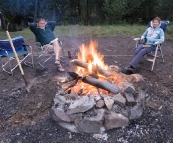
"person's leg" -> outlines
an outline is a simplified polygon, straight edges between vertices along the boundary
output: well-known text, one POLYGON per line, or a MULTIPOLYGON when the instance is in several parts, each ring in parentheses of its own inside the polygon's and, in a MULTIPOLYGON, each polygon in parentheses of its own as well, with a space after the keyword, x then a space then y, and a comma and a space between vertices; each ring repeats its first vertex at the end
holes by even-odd
POLYGON ((135 55, 130 63, 131 66, 135 68, 136 68, 138 64, 144 55, 146 55, 146 54, 151 52, 152 51, 154 50, 152 49, 156 47, 151 47, 149 48, 143 48, 135 55))
POLYGON ((58 40, 53 40, 52 42, 54 50, 55 56, 55 64, 57 64, 59 72, 60 71, 64 71, 66 69, 63 69, 60 63, 60 57, 61 47, 59 45, 58 40))
POLYGON ((44 45, 43 48, 44 51, 49 54, 54 53, 54 50, 53 45, 47 44, 48 45, 44 45))
POLYGON ((136 46, 132 59, 135 58, 138 53, 142 50, 143 46, 143 44, 140 44, 137 48, 136 46))
MULTIPOLYGON (((139 52, 142 50, 143 47, 143 44, 140 44, 138 47, 136 47, 131 61, 133 61, 133 59, 135 59, 139 52)), ((128 68, 135 68, 130 64, 126 68, 128 69, 128 68)), ((130 62, 131 63, 131 62, 130 62)))
POLYGON ((54 42, 52 43, 54 48, 55 58, 56 60, 60 60, 60 56, 61 46, 60 48, 59 44, 57 40, 56 41, 52 41, 54 42))

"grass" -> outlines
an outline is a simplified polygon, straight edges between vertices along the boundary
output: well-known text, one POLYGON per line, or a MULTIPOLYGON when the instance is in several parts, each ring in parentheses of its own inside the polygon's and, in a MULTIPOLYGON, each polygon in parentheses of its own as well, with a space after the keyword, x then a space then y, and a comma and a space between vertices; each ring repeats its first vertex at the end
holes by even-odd
MULTIPOLYGON (((29 28, 25 28, 24 30, 20 31, 13 32, 9 32, 11 37, 12 38, 20 35, 24 37, 24 39, 30 39, 34 37, 33 33, 31 32, 29 28)), ((5 31, 0 30, 0 39, 7 39, 7 35, 5 31)))
MULTIPOLYGON (((105 25, 99 26, 101 25, 95 26, 88 26, 72 25, 68 25, 66 26, 56 26, 55 30, 54 31, 55 35, 59 37, 76 37, 80 36, 93 37, 116 37, 117 35, 121 35, 129 37, 129 36, 138 37, 144 32, 147 27, 148 26, 138 25, 105 25)), ((30 28, 25 28, 24 30, 15 32, 10 32, 11 37, 15 37, 16 36, 21 35, 25 38, 23 39, 30 39, 34 38, 34 37, 33 33, 28 29, 30 28)), ((173 40, 173 25, 169 25, 167 29, 166 39, 173 40)), ((6 33, 4 31, 0 30, 0 39, 7 39, 6 33)))
POLYGON ((116 37, 117 35, 130 36, 137 36, 141 35, 141 34, 146 28, 146 26, 128 25, 114 25, 92 26, 88 26, 70 25, 68 26, 57 26, 55 30, 55 33, 60 36, 80 36, 97 37, 116 37))

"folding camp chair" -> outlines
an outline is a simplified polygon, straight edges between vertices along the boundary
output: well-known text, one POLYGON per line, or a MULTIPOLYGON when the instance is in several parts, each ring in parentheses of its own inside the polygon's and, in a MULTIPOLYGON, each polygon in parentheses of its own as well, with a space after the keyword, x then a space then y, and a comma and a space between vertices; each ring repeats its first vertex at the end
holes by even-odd
MULTIPOLYGON (((15 56, 12 48, 8 39, 4 40, 0 40, 0 59, 2 63, 2 67, 3 71, 9 74, 13 75, 13 71, 19 66, 16 61, 15 58, 15 56)), ((19 58, 19 62, 22 63, 23 63, 28 66, 34 68, 34 64, 32 52, 32 47, 30 45, 26 45, 22 36, 18 36, 14 38, 12 38, 12 41, 17 54, 19 58)))
MULTIPOLYGON (((55 56, 55 53, 50 53, 50 54, 46 52, 42 45, 41 44, 37 39, 38 38, 35 38, 36 42, 37 50, 37 57, 39 65, 43 68, 45 68, 45 63, 54 56, 55 56), (46 59, 42 60, 41 57, 48 57, 46 59)), ((64 58, 64 49, 61 47, 61 49, 63 56, 60 57, 63 58, 64 58)), ((62 41, 58 40, 58 42, 61 46, 62 44, 62 41)), ((53 46, 51 43, 49 44, 53 46)), ((60 58, 61 62, 64 62, 61 60, 60 58)))
MULTIPOLYGON (((164 58, 162 50, 162 43, 157 42, 153 43, 156 45, 156 50, 151 52, 152 53, 149 53, 146 55, 144 57, 145 60, 152 62, 151 72, 152 71, 153 71, 156 59, 157 58, 161 58, 164 64, 164 58)), ((160 28, 162 28, 165 34, 166 30, 166 29, 169 23, 169 21, 163 20, 161 22, 160 28)), ((139 38, 134 38, 134 39, 136 42, 136 48, 139 44, 141 39, 139 38)), ((148 25, 149 28, 151 25, 151 20, 148 25)))

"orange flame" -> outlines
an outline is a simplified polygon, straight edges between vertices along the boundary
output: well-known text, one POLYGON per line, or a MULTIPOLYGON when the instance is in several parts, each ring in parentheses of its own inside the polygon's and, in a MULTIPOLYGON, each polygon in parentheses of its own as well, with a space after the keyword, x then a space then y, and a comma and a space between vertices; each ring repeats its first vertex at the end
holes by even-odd
MULTIPOLYGON (((108 67, 104 62, 104 56, 100 54, 97 50, 98 44, 98 42, 91 40, 89 44, 89 45, 82 44, 79 48, 80 52, 77 54, 78 58, 78 60, 88 63, 88 68, 89 72, 92 72, 92 65, 96 65, 106 70, 108 69, 108 67)), ((77 73, 84 72, 85 69, 79 67, 78 66, 76 71, 77 73)))
MULTIPOLYGON (((108 70, 108 64, 107 66, 104 62, 104 56, 100 54, 97 50, 98 44, 98 42, 91 40, 89 44, 88 45, 82 44, 79 48, 79 53, 77 54, 78 60, 84 62, 88 64, 88 65, 87 69, 80 67, 76 67, 76 73, 83 75, 84 73, 85 77, 88 73, 88 76, 91 72, 92 73, 93 64, 95 66, 99 66, 101 68, 105 70, 108 70)), ((108 94, 109 92, 105 90, 101 89, 99 89, 93 86, 86 83, 81 82, 77 82, 79 83, 77 84, 73 87, 71 89, 72 92, 77 93, 81 95, 91 94, 94 95, 98 95, 99 91, 100 92, 104 94, 108 94)), ((99 79, 105 79, 109 81, 113 81, 111 82, 116 83, 121 80, 116 76, 106 77, 102 75, 99 74, 97 75, 99 79)))

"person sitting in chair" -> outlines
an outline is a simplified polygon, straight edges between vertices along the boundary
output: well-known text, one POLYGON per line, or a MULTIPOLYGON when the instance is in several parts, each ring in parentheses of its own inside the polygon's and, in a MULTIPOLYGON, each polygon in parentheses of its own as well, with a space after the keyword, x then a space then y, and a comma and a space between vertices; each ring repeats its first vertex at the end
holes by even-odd
POLYGON ((136 73, 135 72, 135 70, 138 64, 143 57, 145 55, 152 52, 153 51, 155 51, 156 47, 155 42, 162 42, 160 43, 164 42, 164 33, 162 29, 161 27, 160 29, 161 19, 158 17, 154 18, 151 22, 151 27, 148 27, 141 37, 141 44, 139 44, 139 46, 135 48, 135 49, 132 60, 131 61, 127 67, 125 67, 124 72, 130 74, 136 73))
POLYGON ((29 23, 30 30, 33 32, 36 37, 36 39, 40 42, 43 47, 43 50, 44 48, 46 52, 50 53, 54 52, 55 54, 55 64, 56 64, 59 71, 65 71, 64 67, 63 69, 60 62, 60 55, 61 47, 60 47, 58 42, 58 38, 56 38, 53 32, 54 29, 56 25, 56 22, 54 21, 50 21, 46 22, 46 20, 42 18, 39 18, 37 21, 37 23, 33 22, 34 23, 29 23))

